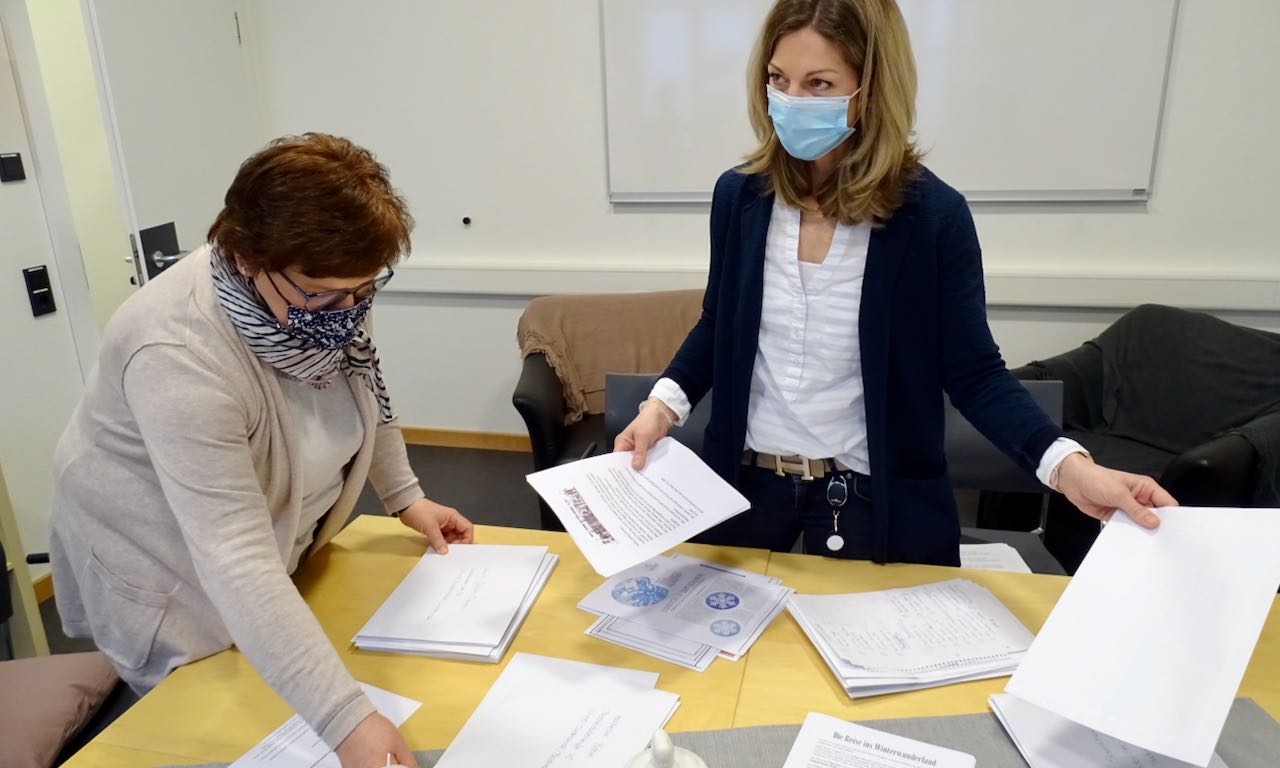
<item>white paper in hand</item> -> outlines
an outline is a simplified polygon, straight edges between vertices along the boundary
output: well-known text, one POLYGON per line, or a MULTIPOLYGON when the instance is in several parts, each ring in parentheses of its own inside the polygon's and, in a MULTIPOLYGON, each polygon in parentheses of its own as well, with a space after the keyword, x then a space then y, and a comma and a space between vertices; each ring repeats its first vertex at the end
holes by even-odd
POLYGON ((746 499, 705 464, 693 451, 669 437, 652 446, 645 469, 639 472, 631 468, 631 452, 608 453, 527 475, 528 482, 555 513, 593 568, 606 578, 660 554, 750 507, 746 499))
POLYGON ((1126 743, 1199 766, 1208 765, 1280 582, 1280 509, 1169 508, 1158 510, 1163 522, 1157 530, 1144 530, 1120 513, 1107 525, 1058 602, 1005 690, 1023 700, 1126 743))

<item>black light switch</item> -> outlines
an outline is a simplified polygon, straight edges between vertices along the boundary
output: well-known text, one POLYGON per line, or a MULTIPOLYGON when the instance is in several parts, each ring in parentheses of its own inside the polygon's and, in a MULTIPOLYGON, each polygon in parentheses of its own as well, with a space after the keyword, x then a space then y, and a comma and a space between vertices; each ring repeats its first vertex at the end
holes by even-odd
POLYGON ((7 182, 24 180, 26 177, 21 155, 17 153, 4 153, 0 155, 0 182, 7 182))
POLYGON ((46 265, 23 269, 23 273, 26 284, 33 315, 37 317, 55 312, 56 308, 46 265))

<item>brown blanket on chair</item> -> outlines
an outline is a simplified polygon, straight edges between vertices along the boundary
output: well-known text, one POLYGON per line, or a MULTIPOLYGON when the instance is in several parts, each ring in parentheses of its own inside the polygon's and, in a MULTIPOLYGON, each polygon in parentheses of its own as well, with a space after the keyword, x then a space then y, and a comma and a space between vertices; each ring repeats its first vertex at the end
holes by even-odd
POLYGON ((605 374, 612 372, 649 373, 663 371, 701 314, 701 289, 644 293, 563 295, 540 297, 532 300, 519 320, 517 336, 522 358, 535 353, 543 353, 563 384, 566 404, 566 424, 574 423, 588 413, 595 414, 604 412, 605 374))

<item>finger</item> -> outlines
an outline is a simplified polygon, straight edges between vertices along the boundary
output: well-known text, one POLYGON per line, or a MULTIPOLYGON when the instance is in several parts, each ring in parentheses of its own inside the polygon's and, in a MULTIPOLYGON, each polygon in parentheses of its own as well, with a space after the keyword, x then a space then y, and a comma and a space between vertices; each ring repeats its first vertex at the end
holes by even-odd
POLYGON ((428 519, 420 532, 424 534, 428 539, 430 547, 439 554, 447 554, 448 550, 448 544, 439 526, 434 519, 428 519))
POLYGON ((1175 498, 1152 478, 1144 477, 1142 487, 1144 501, 1155 507, 1175 507, 1179 505, 1175 498))
POLYGON ((1158 527, 1159 519, 1152 510, 1137 501, 1134 496, 1126 492, 1119 506, 1125 511, 1133 521, 1145 528, 1152 529, 1158 527))
POLYGON ((637 443, 635 447, 632 462, 632 466, 636 471, 643 469, 647 461, 648 443, 643 444, 637 443))
POLYGON ((615 452, 620 452, 632 450, 634 446, 634 441, 633 434, 630 430, 626 430, 615 439, 613 450, 615 452))

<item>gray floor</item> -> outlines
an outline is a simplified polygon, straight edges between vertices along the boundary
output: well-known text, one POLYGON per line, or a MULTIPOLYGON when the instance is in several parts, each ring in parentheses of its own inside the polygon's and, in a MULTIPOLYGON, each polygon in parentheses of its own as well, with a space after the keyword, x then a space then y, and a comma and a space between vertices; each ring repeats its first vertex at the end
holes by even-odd
MULTIPOLYGON (((537 528, 539 515, 537 497, 525 480, 525 475, 533 470, 531 454, 467 449, 409 446, 409 458, 428 496, 438 502, 455 507, 476 524, 537 528)), ((56 597, 41 604, 41 612, 52 653, 65 653, 94 650, 92 641, 67 638, 62 632, 57 615, 56 597)), ((371 488, 366 488, 356 507, 357 514, 385 514, 371 488)))

